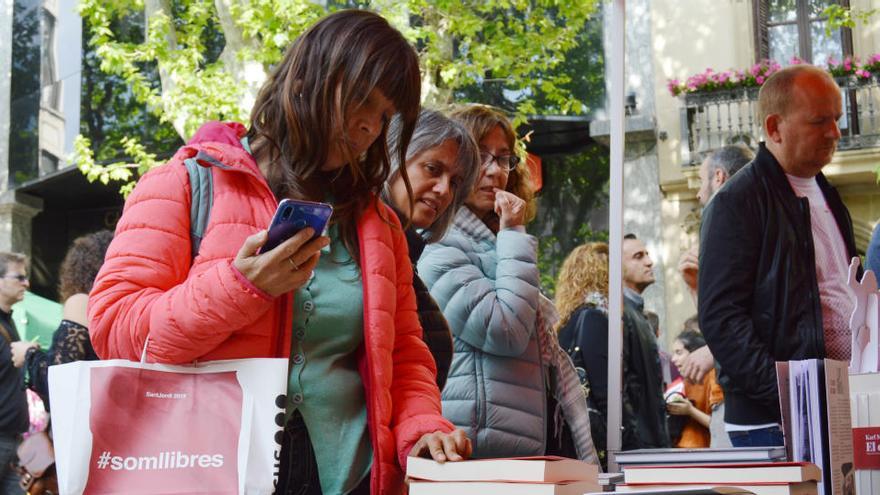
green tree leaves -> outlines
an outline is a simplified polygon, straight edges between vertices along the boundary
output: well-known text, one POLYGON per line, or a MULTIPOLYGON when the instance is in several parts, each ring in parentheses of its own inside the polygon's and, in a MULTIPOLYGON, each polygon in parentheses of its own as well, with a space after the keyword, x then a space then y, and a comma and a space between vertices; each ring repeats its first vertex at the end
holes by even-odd
MULTIPOLYGON (((122 83, 130 96, 160 124, 154 127, 170 126, 185 141, 205 120, 247 120, 251 105, 270 67, 281 59, 283 52, 296 36, 330 10, 363 5, 382 13, 412 41, 419 51, 423 67, 423 97, 427 105, 440 106, 457 101, 486 101, 483 97, 493 92, 510 103, 506 109, 513 111, 516 125, 542 110, 557 113, 581 113, 590 108, 569 74, 561 70, 570 52, 582 42, 588 19, 597 8, 598 0, 413 0, 323 4, 302 0, 80 0, 80 11, 90 32, 89 44, 100 63, 101 70, 122 83), (145 19, 142 36, 124 30, 125 20, 145 19)), ((157 164, 156 156, 169 156, 176 140, 154 139, 152 127, 139 135, 113 136, 112 143, 120 153, 107 153, 109 135, 99 143, 78 139, 74 159, 91 179, 134 181, 138 174, 157 164), (164 149, 150 148, 156 144, 169 146, 164 149), (114 160, 123 152, 126 160, 114 160)))

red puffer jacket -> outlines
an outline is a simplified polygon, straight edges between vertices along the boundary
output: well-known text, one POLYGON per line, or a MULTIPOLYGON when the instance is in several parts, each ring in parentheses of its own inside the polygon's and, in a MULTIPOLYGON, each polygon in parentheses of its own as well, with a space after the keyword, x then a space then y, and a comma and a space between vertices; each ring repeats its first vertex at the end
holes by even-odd
MULTIPOLYGON (((149 172, 140 181, 128 200, 89 300, 90 333, 96 352, 103 358, 138 359, 149 332, 149 361, 172 363, 248 357, 289 357, 293 300, 292 293, 274 299, 250 283, 231 263, 246 238, 267 226, 278 203, 252 158, 238 142, 246 130, 239 124, 208 123, 168 163, 149 172), (229 168, 214 167, 214 201, 210 218, 197 258, 190 259, 190 186, 183 160, 194 156, 202 149, 229 168)), ((406 455, 423 434, 454 429, 442 416, 433 360, 422 340, 412 285, 412 269, 403 232, 395 215, 378 200, 359 218, 358 227, 364 300, 364 343, 359 354, 359 369, 366 391, 368 421, 374 451, 371 493, 402 493, 406 455)))

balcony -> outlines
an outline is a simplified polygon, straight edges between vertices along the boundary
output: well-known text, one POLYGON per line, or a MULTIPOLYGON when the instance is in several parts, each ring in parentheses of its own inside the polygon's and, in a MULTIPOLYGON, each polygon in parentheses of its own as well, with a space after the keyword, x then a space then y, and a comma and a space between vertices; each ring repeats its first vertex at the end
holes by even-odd
MULTIPOLYGON (((741 88, 732 90, 687 94, 680 110, 681 130, 681 154, 683 167, 698 165, 704 154, 725 145, 741 142, 754 148, 761 139, 761 123, 757 118, 758 88, 741 88)), ((866 81, 857 81, 853 78, 837 78, 843 98, 844 114, 839 123, 842 136, 837 148, 843 151, 880 147, 880 83, 873 77, 866 81)))

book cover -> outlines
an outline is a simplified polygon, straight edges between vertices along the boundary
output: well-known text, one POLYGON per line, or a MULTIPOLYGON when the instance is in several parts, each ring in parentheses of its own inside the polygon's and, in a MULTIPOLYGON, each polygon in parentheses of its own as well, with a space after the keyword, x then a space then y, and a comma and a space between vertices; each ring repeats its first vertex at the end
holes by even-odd
POLYGON ((826 424, 828 443, 828 454, 830 482, 833 494, 852 495, 854 486, 852 420, 850 400, 848 362, 824 359, 824 367, 826 414, 826 424))
POLYGON ((409 458, 407 464, 407 477, 415 479, 433 481, 503 481, 526 482, 550 482, 589 481, 597 484, 598 467, 578 460, 552 456, 550 457, 536 457, 485 459, 440 463, 430 459, 414 457, 409 458))
POLYGON ((789 363, 786 361, 777 361, 775 364, 776 368, 778 393, 779 397, 782 428, 783 431, 786 459, 793 459, 792 452, 792 440, 789 436, 792 430, 791 425, 791 407, 790 384, 789 363))

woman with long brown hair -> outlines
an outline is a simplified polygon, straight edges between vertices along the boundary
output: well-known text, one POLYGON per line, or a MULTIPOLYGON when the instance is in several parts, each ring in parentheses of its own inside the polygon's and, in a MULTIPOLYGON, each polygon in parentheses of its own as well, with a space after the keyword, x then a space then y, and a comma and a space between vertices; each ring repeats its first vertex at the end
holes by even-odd
POLYGON ((169 363, 232 358, 285 356, 291 361, 277 493, 401 493, 407 455, 426 455, 440 461, 460 459, 470 451, 467 438, 442 417, 433 361, 421 338, 412 286, 412 273, 402 229, 394 213, 376 198, 390 170, 386 139, 389 119, 398 114, 402 122, 398 138, 408 143, 419 111, 420 75, 415 49, 383 18, 367 11, 349 10, 326 16, 295 40, 260 91, 248 127, 232 123, 207 123, 169 163, 145 175, 129 198, 105 263, 91 295, 89 310, 95 348, 100 356, 136 359, 144 349, 151 360, 169 363), (326 237, 306 228, 271 250, 259 252, 267 239, 266 227, 281 198, 329 202, 335 210, 326 237), (211 169, 214 191, 210 219, 197 253, 191 252, 189 183, 182 161, 192 158, 211 169))

